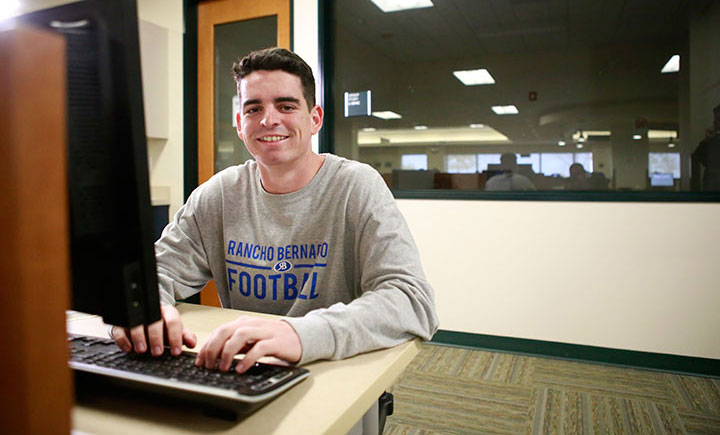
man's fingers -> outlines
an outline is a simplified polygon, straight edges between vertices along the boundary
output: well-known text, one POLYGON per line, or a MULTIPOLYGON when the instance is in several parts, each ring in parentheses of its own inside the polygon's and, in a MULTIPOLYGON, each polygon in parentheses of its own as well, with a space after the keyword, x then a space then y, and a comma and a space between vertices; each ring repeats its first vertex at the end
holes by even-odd
POLYGON ((161 356, 164 350, 163 329, 163 320, 154 322, 147 327, 147 332, 150 349, 153 356, 161 356))
POLYGON ((161 306, 162 319, 148 326, 139 325, 129 330, 114 325, 110 331, 111 337, 124 352, 129 352, 133 350, 138 353, 145 353, 149 348, 153 356, 163 355, 166 336, 172 355, 178 356, 182 351, 182 345, 185 344, 191 348, 197 345, 197 336, 184 327, 178 310, 172 306, 161 306))
POLYGON ((139 325, 130 329, 130 337, 134 348, 137 353, 143 353, 147 350, 147 346, 145 334, 144 327, 143 325, 139 325))
POLYGON ((196 366, 203 366, 209 369, 214 369, 217 365, 217 361, 226 343, 236 332, 241 326, 242 318, 224 325, 214 330, 198 354, 195 362, 196 366))
POLYGON ((182 337, 183 341, 183 344, 189 348, 193 348, 195 347, 197 343, 197 339, 196 335, 186 328, 183 327, 182 337))
POLYGON ((172 355, 176 356, 180 354, 183 340, 183 326, 178 311, 173 307, 167 306, 163 308, 162 313, 165 324, 168 340, 172 355))
POLYGON ((215 330, 210 336, 199 352, 195 362, 196 366, 203 366, 209 369, 214 369, 217 364, 217 358, 229 334, 226 330, 227 329, 222 327, 215 330))
POLYGON ((121 327, 113 326, 111 330, 111 336, 120 349, 124 352, 130 352, 132 349, 132 344, 128 336, 128 331, 121 327))
POLYGON ((261 357, 277 353, 272 348, 274 340, 264 340, 255 343, 249 351, 245 355, 243 359, 236 364, 235 371, 238 373, 243 373, 253 366, 261 357))
POLYGON ((255 318, 240 318, 216 329, 199 352, 195 362, 196 366, 211 369, 216 367, 220 357, 220 370, 227 370, 230 366, 235 355, 246 350, 246 355, 243 361, 236 366, 236 370, 241 373, 253 366, 258 359, 264 356, 273 356, 289 362, 295 362, 301 360, 302 350, 302 345, 297 334, 290 324, 283 321, 255 318))
POLYGON ((252 345, 252 341, 248 340, 248 336, 239 330, 237 330, 224 344, 220 357, 219 369, 222 371, 227 371, 232 363, 234 356, 238 354, 242 350, 252 345))

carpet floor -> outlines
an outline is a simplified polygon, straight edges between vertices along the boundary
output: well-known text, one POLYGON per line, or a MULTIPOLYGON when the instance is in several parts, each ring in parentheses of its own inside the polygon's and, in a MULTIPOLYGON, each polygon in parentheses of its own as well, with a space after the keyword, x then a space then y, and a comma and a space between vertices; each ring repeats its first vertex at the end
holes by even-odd
POLYGON ((395 412, 387 420, 385 434, 570 434, 720 434, 720 378, 689 376, 661 372, 460 348, 423 343, 421 351, 390 390, 395 396, 395 412))

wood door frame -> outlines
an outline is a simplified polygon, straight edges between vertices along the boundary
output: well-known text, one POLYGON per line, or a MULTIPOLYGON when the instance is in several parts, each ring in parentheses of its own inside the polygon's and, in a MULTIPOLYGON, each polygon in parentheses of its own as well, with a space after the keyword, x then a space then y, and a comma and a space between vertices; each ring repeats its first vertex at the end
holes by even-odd
MULTIPOLYGON (((209 0, 200 2, 197 7, 197 149, 197 162, 198 186, 208 180, 214 173, 215 160, 214 107, 214 25, 277 15, 277 46, 291 50, 292 0, 209 0)), ((212 280, 201 292, 201 303, 206 305, 220 306, 215 284, 212 280)))

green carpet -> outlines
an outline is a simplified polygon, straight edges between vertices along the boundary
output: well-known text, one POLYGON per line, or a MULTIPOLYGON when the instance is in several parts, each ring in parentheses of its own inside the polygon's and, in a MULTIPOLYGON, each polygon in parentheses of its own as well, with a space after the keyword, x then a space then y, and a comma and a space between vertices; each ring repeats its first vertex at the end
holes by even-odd
POLYGON ((390 390, 395 395, 395 413, 387 419, 385 434, 483 434, 487 433, 528 434, 720 434, 720 379, 690 376, 618 367, 424 344, 421 351, 390 390))

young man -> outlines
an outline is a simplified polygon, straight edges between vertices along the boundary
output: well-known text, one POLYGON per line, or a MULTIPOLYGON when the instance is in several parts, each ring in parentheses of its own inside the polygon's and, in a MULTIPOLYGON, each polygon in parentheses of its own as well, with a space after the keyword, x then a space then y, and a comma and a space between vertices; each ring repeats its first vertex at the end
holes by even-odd
POLYGON ((222 171, 196 189, 165 230, 156 247, 163 319, 147 328, 137 327, 129 331, 113 327, 112 336, 124 351, 146 352, 148 340, 153 355, 162 352, 164 328, 173 354, 179 354, 182 343, 192 348, 196 343, 196 336, 182 326, 174 301, 199 292, 209 280, 214 278, 223 307, 290 316, 285 321, 242 317, 215 330, 197 355, 196 364, 227 371, 236 353, 247 353, 235 370, 243 372, 262 356, 274 356, 292 363, 304 363, 319 359, 338 359, 400 343, 415 336, 430 339, 438 325, 431 288, 423 274, 416 247, 393 198, 379 174, 369 166, 332 155, 318 155, 312 151, 311 138, 322 126, 323 110, 315 104, 314 78, 308 64, 288 50, 273 48, 251 53, 233 67, 242 109, 237 121, 238 134, 255 160, 222 171))

